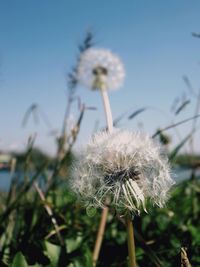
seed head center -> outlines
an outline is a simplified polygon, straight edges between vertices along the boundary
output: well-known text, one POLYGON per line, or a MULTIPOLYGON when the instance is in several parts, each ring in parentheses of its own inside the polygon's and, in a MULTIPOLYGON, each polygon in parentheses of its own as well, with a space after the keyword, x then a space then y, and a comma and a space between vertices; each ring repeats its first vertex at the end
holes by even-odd
POLYGON ((95 67, 92 71, 92 73, 96 76, 103 75, 107 75, 108 74, 108 70, 104 67, 100 66, 95 67))
POLYGON ((117 182, 124 183, 128 180, 131 179, 135 181, 139 180, 139 178, 140 172, 134 168, 129 168, 131 169, 121 169, 113 171, 109 173, 109 170, 108 173, 104 178, 107 184, 108 183, 110 185, 115 184, 117 182))

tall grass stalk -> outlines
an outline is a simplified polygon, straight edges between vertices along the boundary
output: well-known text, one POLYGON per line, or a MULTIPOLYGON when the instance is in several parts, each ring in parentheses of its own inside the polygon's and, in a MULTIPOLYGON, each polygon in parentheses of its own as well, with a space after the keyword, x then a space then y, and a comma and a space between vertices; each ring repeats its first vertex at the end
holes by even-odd
POLYGON ((64 244, 64 241, 60 233, 59 227, 55 217, 54 216, 53 212, 51 208, 47 203, 44 195, 37 182, 33 182, 35 183, 33 184, 40 198, 44 204, 44 206, 48 214, 51 219, 51 221, 55 229, 55 231, 56 233, 61 246, 65 245, 64 244))

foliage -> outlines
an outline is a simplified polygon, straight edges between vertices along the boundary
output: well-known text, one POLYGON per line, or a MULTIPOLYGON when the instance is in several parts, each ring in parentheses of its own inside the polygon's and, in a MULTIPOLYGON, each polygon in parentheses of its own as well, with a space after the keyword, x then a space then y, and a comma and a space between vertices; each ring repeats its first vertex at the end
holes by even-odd
POLYGON ((171 138, 166 134, 159 130, 158 129, 159 135, 159 140, 161 144, 166 145, 170 144, 171 140, 171 138))
MULTIPOLYGON (((39 179, 39 185, 45 178, 46 167, 43 165, 43 169, 35 170, 35 175, 27 181, 20 182, 15 179, 8 194, 1 194, 0 219, 1 247, 0 262, 0 266, 45 266, 52 267, 56 266, 77 267, 81 266, 91 267, 91 255, 101 214, 101 210, 86 210, 81 207, 67 188, 67 181, 57 175, 53 188, 49 187, 44 189, 46 197, 45 201, 42 201, 38 194, 34 189, 33 184, 33 180, 39 179), (62 240, 59 239, 51 219, 45 209, 45 205, 48 205, 51 209, 58 225, 62 240), (40 175, 37 175, 39 170, 40 175)), ((154 207, 149 207, 148 212, 134 218, 137 254, 137 259, 139 266, 179 266, 180 258, 179 254, 181 247, 187 247, 187 252, 193 266, 200 266, 200 258, 199 254, 200 244, 200 235, 198 229, 198 219, 200 215, 200 209, 199 205, 200 197, 200 181, 196 179, 185 181, 173 188, 172 196, 168 203, 168 206, 162 209, 154 207)), ((110 211, 106 231, 105 237, 99 260, 99 266, 127 266, 127 256, 126 233, 123 217, 118 219, 114 211, 110 211)))
POLYGON ((27 148, 27 151, 19 153, 15 153, 12 155, 16 158, 17 164, 17 168, 19 169, 23 167, 25 159, 26 161, 27 159, 27 155, 30 154, 30 159, 29 159, 33 165, 38 167, 45 162, 48 161, 52 160, 46 153, 37 148, 33 148, 30 152, 27 148))
POLYGON ((181 155, 177 155, 174 160, 174 163, 185 167, 195 167, 193 168, 200 166, 200 155, 190 154, 179 154, 181 155))

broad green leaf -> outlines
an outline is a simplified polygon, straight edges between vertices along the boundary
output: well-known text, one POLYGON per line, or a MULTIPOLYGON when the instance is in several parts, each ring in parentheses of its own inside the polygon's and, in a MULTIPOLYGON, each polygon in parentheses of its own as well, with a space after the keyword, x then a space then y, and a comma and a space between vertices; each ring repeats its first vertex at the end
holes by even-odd
POLYGON ((25 258, 21 252, 18 252, 15 256, 11 265, 11 267, 28 267, 28 265, 25 259, 25 258))
POLYGON ((79 236, 71 238, 68 238, 66 241, 67 249, 68 253, 70 253, 78 248, 81 244, 83 237, 79 235, 79 236))
POLYGON ((49 266, 57 267, 57 264, 59 259, 61 248, 58 246, 46 241, 45 244, 46 250, 46 254, 49 258, 51 262, 51 265, 49 266))

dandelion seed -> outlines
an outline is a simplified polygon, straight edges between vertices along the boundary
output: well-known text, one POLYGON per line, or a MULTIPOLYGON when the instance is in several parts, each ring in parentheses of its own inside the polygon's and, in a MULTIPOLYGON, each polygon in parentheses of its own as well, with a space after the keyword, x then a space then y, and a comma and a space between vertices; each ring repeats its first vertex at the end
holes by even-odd
POLYGON ((174 183, 170 176, 169 166, 166 158, 162 153, 161 147, 149 136, 124 130, 115 130, 111 133, 105 132, 98 133, 94 135, 78 159, 74 167, 72 186, 73 190, 77 193, 84 202, 96 207, 105 207, 105 202, 109 200, 109 205, 114 206, 119 213, 124 213, 128 211, 139 214, 141 209, 147 210, 145 206, 147 200, 151 200, 152 204, 157 204, 160 208, 164 205, 168 197, 168 192, 170 188, 174 183))
POLYGON ((77 77, 80 83, 89 88, 94 89, 102 89, 102 87, 106 89, 117 89, 122 85, 125 74, 124 68, 122 63, 118 56, 114 55, 113 53, 108 50, 102 49, 98 49, 90 48, 84 52, 81 56, 79 66, 78 65, 77 77))

